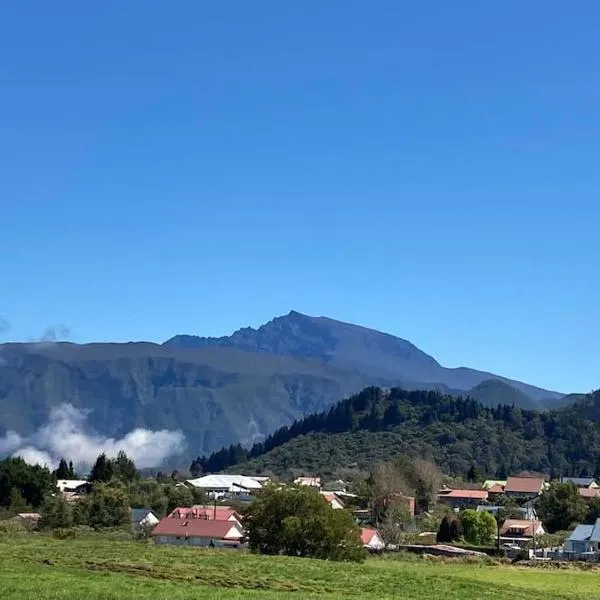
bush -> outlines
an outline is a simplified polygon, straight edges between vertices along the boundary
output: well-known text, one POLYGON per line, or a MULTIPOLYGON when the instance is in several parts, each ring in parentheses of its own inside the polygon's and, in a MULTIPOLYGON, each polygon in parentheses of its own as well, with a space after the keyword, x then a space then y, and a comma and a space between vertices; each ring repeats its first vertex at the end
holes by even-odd
POLYGON ((246 510, 245 521, 251 550, 265 554, 285 554, 290 556, 309 557, 342 561, 346 560, 357 561, 364 560, 365 554, 360 537, 360 531, 349 513, 344 510, 332 510, 318 492, 307 486, 288 486, 281 488, 271 484, 261 490, 256 501, 246 510))

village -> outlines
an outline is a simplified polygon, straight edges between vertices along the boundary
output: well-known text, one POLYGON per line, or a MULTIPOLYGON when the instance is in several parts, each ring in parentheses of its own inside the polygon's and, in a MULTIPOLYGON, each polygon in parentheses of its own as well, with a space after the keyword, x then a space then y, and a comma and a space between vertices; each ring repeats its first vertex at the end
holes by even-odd
MULTIPOLYGON (((486 480, 479 486, 451 487, 444 485, 436 494, 436 515, 446 515, 442 521, 460 523, 467 513, 492 515, 496 525, 485 548, 467 544, 463 538, 441 539, 441 531, 428 531, 416 525, 435 522, 430 513, 418 514, 415 497, 397 494, 397 498, 408 518, 397 526, 402 530, 401 541, 396 536, 392 542, 381 528, 374 508, 364 508, 357 494, 349 492, 344 481, 336 481, 335 490, 324 489, 320 477, 302 476, 287 484, 274 481, 269 477, 223 474, 210 474, 178 482, 177 486, 193 489, 207 499, 206 503, 177 506, 162 517, 149 508, 130 506, 130 531, 136 535, 145 535, 157 545, 165 545, 235 549, 248 548, 244 512, 266 486, 299 486, 312 488, 332 510, 348 511, 360 528, 362 545, 370 553, 402 551, 452 555, 493 553, 515 559, 549 560, 598 562, 600 558, 600 518, 593 522, 577 523, 559 539, 552 536, 536 508, 544 494, 551 493, 553 487, 575 490, 580 499, 587 503, 600 497, 600 483, 591 477, 563 477, 552 483, 540 476, 512 476, 504 480, 486 480)), ((90 493, 94 484, 86 479, 63 479, 57 481, 56 494, 73 505, 90 493)), ((43 517, 39 512, 21 512, 9 520, 34 530, 43 517)))

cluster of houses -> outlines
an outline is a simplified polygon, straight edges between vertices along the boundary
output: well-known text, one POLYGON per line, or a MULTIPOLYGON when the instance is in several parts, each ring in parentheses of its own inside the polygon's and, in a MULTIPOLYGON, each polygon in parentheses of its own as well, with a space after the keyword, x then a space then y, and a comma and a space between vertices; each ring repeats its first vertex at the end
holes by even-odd
MULTIPOLYGON (((479 512, 486 511, 497 516, 506 499, 511 499, 519 507, 512 510, 521 513, 521 518, 505 519, 500 525, 499 538, 504 547, 521 548, 525 547, 547 532, 537 516, 534 505, 535 501, 550 485, 543 477, 518 476, 510 477, 506 480, 489 480, 484 482, 480 489, 456 489, 444 488, 438 492, 438 501, 447 505, 456 510, 471 508, 479 512)), ((564 548, 555 553, 558 558, 600 558, 600 520, 594 525, 579 524, 565 542, 564 548)), ((570 483, 576 487, 581 498, 585 500, 600 497, 600 484, 593 478, 562 477, 559 483, 570 483)))
MULTIPOLYGON (((225 499, 240 502, 250 502, 261 488, 269 482, 269 478, 240 475, 205 475, 179 484, 201 489, 212 500, 213 504, 176 508, 160 520, 150 509, 132 508, 131 513, 131 531, 148 530, 157 544, 164 544, 237 548, 244 546, 245 535, 242 517, 234 507, 217 503, 225 499)), ((512 517, 499 522, 499 542, 506 548, 524 548, 547 532, 535 512, 535 501, 550 486, 544 477, 526 476, 515 476, 502 480, 487 480, 478 488, 449 488, 444 486, 437 494, 437 500, 458 512, 469 507, 479 512, 486 511, 498 518, 507 499, 512 500, 512 517)), ((557 557, 600 560, 600 519, 594 524, 581 524, 576 527, 558 553, 557 557)), ((315 487, 333 510, 345 509, 348 498, 356 497, 345 491, 344 481, 336 482, 335 491, 323 490, 319 477, 298 477, 294 484, 315 487)), ((385 543, 377 529, 371 528, 372 514, 370 510, 352 510, 356 521, 361 527, 363 546, 369 550, 378 551, 385 548, 385 543)), ((58 480, 57 489, 69 502, 74 502, 90 491, 91 485, 87 480, 58 480)), ((595 479, 563 477, 559 482, 575 484, 581 498, 589 500, 600 496, 600 485, 595 479)), ((13 519, 27 525, 35 525, 40 518, 39 513, 20 513, 13 519)), ((415 516, 415 498, 402 496, 411 517, 415 516)))

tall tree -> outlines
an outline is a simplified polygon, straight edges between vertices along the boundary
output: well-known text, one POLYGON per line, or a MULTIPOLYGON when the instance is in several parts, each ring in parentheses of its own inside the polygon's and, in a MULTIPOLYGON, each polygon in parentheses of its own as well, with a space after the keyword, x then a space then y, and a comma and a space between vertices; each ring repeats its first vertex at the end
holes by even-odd
POLYGON ((126 483, 134 481, 137 476, 135 464, 133 460, 128 457, 124 451, 119 451, 116 458, 110 462, 112 463, 113 475, 117 478, 126 483))
POLYGON ((98 457, 90 472, 89 480, 92 482, 107 482, 111 480, 113 476, 113 463, 107 458, 105 453, 101 453, 98 457))
POLYGON ((66 528, 73 525, 73 508, 62 495, 53 495, 47 496, 42 507, 41 512, 42 517, 39 523, 39 528, 66 528))
POLYGON ((581 497, 576 486, 570 483, 554 483, 536 500, 536 511, 546 527, 549 533, 553 533, 557 531, 570 529, 574 525, 583 521, 586 517, 588 510, 586 503, 581 497))
POLYGON ((8 507, 11 503, 11 494, 13 502, 17 499, 16 491, 24 501, 26 505, 36 508, 41 505, 45 496, 55 490, 56 482, 55 478, 47 468, 36 465, 29 465, 21 457, 15 457, 0 460, 0 506, 8 507))
POLYGON ((55 470, 55 475, 57 479, 70 479, 72 475, 72 468, 70 469, 68 464, 64 458, 61 458, 59 465, 56 471, 55 470))

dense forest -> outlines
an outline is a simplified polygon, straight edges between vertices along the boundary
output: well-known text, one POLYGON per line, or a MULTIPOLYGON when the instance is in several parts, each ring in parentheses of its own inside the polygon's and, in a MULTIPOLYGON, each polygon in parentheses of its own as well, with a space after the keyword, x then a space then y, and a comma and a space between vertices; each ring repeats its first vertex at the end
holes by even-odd
POLYGON ((553 477, 564 475, 600 475, 600 429, 594 420, 600 406, 600 392, 596 392, 566 409, 544 412, 503 405, 490 408, 471 398, 456 397, 432 391, 408 391, 397 388, 387 390, 370 387, 336 405, 326 412, 309 416, 278 430, 264 440, 248 449, 234 445, 193 461, 191 471, 195 474, 220 471, 233 468, 247 472, 271 472, 280 476, 300 471, 329 475, 345 468, 368 468, 375 463, 401 453, 425 457, 436 462, 449 475, 464 476, 473 468, 483 474, 500 478, 525 470, 543 472, 553 477))

